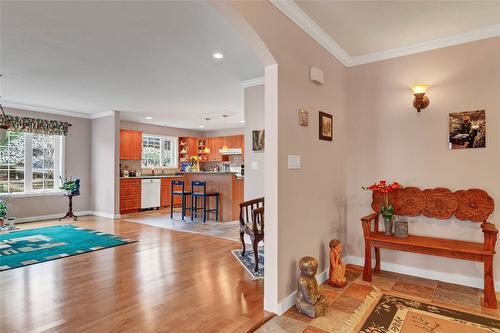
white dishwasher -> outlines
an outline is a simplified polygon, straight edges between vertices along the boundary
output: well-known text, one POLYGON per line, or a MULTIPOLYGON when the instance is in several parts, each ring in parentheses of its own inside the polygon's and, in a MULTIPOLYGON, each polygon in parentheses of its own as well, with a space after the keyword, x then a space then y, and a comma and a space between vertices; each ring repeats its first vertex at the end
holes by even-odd
POLYGON ((160 207, 161 180, 160 178, 156 179, 141 179, 141 209, 154 208, 160 207))

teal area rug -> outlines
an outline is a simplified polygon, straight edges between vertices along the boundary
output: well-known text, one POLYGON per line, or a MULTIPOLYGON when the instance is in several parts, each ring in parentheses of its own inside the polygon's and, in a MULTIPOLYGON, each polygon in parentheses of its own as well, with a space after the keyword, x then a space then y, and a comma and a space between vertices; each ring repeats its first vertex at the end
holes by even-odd
POLYGON ((94 230, 81 228, 74 225, 62 225, 24 230, 0 234, 0 271, 2 271, 57 259, 117 246, 128 244, 134 242, 115 235, 94 230))

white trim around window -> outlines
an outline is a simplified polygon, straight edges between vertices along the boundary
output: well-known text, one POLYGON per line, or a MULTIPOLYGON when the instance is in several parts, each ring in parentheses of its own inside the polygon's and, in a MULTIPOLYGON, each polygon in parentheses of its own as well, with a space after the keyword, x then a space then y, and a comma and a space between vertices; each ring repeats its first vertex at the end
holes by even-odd
MULTIPOLYGON (((145 165, 143 160, 141 160, 141 165, 142 169, 165 168, 171 168, 173 169, 178 167, 178 137, 166 136, 159 135, 153 134, 143 133, 142 136, 143 140, 145 137, 149 138, 153 138, 160 139, 160 154, 159 158, 160 164, 159 166, 151 166, 145 165), (164 142, 169 140, 172 144, 173 151, 171 152, 172 156, 171 157, 172 163, 168 165, 164 163, 164 153, 165 155, 164 142)), ((144 145, 143 148, 144 150, 144 145)))
POLYGON ((64 177, 65 167, 65 136, 53 135, 54 141, 54 166, 53 171, 54 173, 53 178, 54 188, 45 189, 33 189, 33 138, 35 134, 31 133, 24 133, 25 140, 24 155, 24 192, 1 192, 0 197, 13 197, 11 198, 20 197, 30 197, 41 196, 60 195, 61 177, 64 177))

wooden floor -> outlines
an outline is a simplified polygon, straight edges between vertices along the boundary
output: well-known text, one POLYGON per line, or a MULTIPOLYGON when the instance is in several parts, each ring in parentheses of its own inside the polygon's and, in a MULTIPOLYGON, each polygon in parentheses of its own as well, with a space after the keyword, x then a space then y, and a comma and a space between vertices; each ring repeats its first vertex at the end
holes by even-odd
MULTIPOLYGON (((244 332, 271 315, 263 311, 263 281, 252 281, 247 273, 229 251, 239 247, 239 243, 207 236, 175 231, 119 220, 114 221, 95 217, 83 217, 77 222, 79 226, 116 234, 139 242, 7 271, 0 272, 0 332, 142 332, 244 332)), ((22 229, 58 224, 57 221, 23 224, 22 229)))

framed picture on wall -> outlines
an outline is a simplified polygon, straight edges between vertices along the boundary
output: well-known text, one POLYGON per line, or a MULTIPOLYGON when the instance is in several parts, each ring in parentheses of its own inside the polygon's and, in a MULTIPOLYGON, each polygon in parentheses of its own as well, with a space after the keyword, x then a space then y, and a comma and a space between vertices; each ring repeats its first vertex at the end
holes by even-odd
POLYGON ((473 111, 451 113, 449 115, 449 149, 460 149, 483 148, 486 146, 486 127, 485 110, 479 110, 473 111))
POLYGON ((252 150, 255 152, 264 151, 265 145, 265 130, 263 129, 261 130, 253 130, 252 133, 252 150))
POLYGON ((334 129, 333 116, 330 114, 319 111, 319 138, 320 140, 333 141, 333 133, 334 129))

